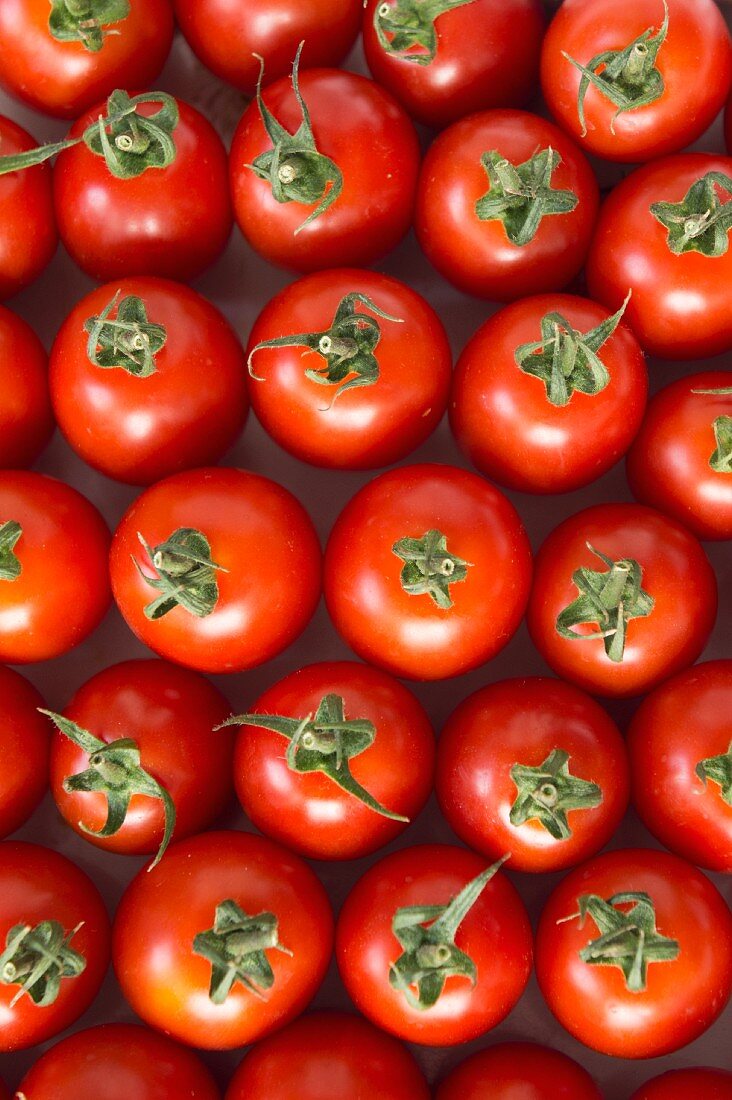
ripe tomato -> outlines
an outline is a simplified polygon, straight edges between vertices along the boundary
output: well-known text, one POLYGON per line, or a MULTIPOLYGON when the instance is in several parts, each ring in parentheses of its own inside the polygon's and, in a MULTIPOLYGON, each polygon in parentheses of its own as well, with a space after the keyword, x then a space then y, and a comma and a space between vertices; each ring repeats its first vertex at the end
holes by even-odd
POLYGON ((414 696, 393 678, 368 666, 345 661, 310 665, 285 677, 262 694, 249 713, 230 720, 241 727, 236 744, 234 775, 237 793, 245 812, 257 828, 300 854, 317 859, 351 859, 365 856, 395 838, 420 811, 432 790, 436 741, 427 715, 414 696), (269 716, 259 725, 257 715, 269 716))
POLYGON ((519 625, 526 606, 531 576, 531 553, 526 534, 512 505, 501 493, 475 474, 450 466, 423 464, 399 468, 380 475, 360 490, 341 513, 331 533, 325 556, 325 594, 328 610, 337 629, 359 656, 397 675, 420 680, 439 679, 465 672, 490 659, 506 644, 519 625))
MULTIPOLYGON (((12 296, 31 284, 43 271, 55 253, 58 240, 53 207, 50 168, 39 165, 33 168, 0 176, 0 208, 2 212, 0 223, 0 300, 12 296)), ((25 152, 36 147, 36 141, 12 120, 0 115, 0 156, 11 155, 25 152)))
POLYGON ((465 699, 451 715, 439 739, 436 785, 440 807, 452 828, 464 842, 493 860, 510 850, 512 871, 550 872, 570 866, 596 853, 613 835, 623 817, 629 798, 629 766, 622 736, 605 711, 592 699, 562 681, 538 677, 508 680, 486 686, 465 699))
POLYGON ((327 895, 313 872, 302 860, 269 840, 250 834, 231 831, 206 833, 173 845, 155 870, 141 871, 127 888, 116 913, 113 940, 114 967, 124 995, 142 1020, 187 1044, 206 1049, 229 1049, 245 1045, 290 1021, 305 1008, 322 981, 332 953, 333 921, 327 895))
POLYGON ((732 51, 724 17, 713 0, 570 0, 562 4, 545 35, 541 58, 541 85, 547 104, 561 126, 590 152, 612 161, 639 162, 673 152, 694 142, 709 126, 725 102, 732 78, 732 51))
POLYGON ((698 658, 714 625, 717 607, 716 577, 698 540, 674 520, 640 504, 601 504, 584 510, 564 521, 548 537, 537 555, 534 585, 527 613, 528 627, 535 645, 554 671, 595 694, 625 697, 642 693, 698 658))
POLYGON ((450 424, 459 444, 479 470, 510 488, 536 493, 569 491, 584 485, 605 473, 626 452, 642 421, 648 382, 642 351, 630 330, 596 303, 575 296, 554 294, 523 299, 502 309, 483 324, 468 343, 458 360, 450 403, 450 424))
POLYGON ((70 313, 54 342, 50 363, 51 394, 58 423, 69 443, 86 462, 110 477, 136 484, 150 484, 181 469, 216 462, 239 435, 248 407, 243 348, 223 315, 210 302, 181 284, 158 278, 124 278, 91 291, 70 313))
POLYGON ((366 0, 363 21, 364 48, 368 65, 375 79, 390 90, 416 120, 431 126, 442 127, 470 113, 494 107, 522 107, 535 92, 544 19, 539 0, 438 0, 427 5, 414 3, 410 0, 366 0))
POLYGON ((419 179, 415 223, 418 240, 429 260, 445 278, 467 293, 501 302, 545 291, 561 289, 577 275, 585 259, 597 215, 598 187, 593 172, 580 150, 554 124, 529 113, 512 110, 495 110, 473 115, 452 125, 434 141, 425 158, 419 179))
POLYGON ((674 359, 691 359, 714 355, 732 347, 732 304, 726 290, 732 280, 732 249, 728 248, 730 232, 724 212, 732 194, 732 158, 712 154, 689 153, 663 159, 634 171, 615 187, 603 204, 587 261, 589 293, 611 309, 617 309, 632 288, 625 319, 648 354, 674 359))
POLYGON ((536 944, 536 969, 540 988, 552 1012, 573 1037, 602 1053, 625 1058, 651 1058, 677 1050, 705 1031, 722 1011, 732 991, 732 914, 719 892, 701 872, 676 856, 650 849, 624 849, 601 854, 568 874, 552 893, 539 921, 536 944))
POLYGON ((311 617, 320 596, 321 554, 317 536, 306 511, 288 490, 260 475, 232 468, 204 468, 175 475, 147 489, 126 511, 114 536, 110 558, 112 587, 119 609, 133 632, 156 653, 182 664, 208 672, 239 672, 273 658, 299 635, 311 617))
POLYGON ((704 1100, 732 1100, 732 1073, 720 1068, 693 1067, 669 1071, 648 1081, 633 1094, 630 1100, 688 1100, 692 1097, 704 1098, 704 1100))
POLYGON ((93 1002, 104 978, 110 955, 110 924, 102 899, 93 882, 74 864, 59 853, 37 845, 8 841, 0 845, 0 1010, 0 1050, 5 1053, 42 1043, 73 1023, 93 1002))
POLYGON ((0 469, 30 466, 48 443, 54 429, 54 424, 48 388, 47 357, 41 342, 28 324, 5 307, 0 306, 0 469))
POLYGON ((437 1089, 436 1100, 511 1100, 602 1100, 602 1095, 589 1074, 577 1062, 556 1050, 530 1042, 505 1042, 480 1051, 463 1061, 442 1080, 437 1089))
POLYGON ((634 494, 641 502, 651 504, 680 521, 701 539, 732 539, 732 372, 708 371, 687 376, 666 387, 652 398, 640 431, 628 455, 627 468, 628 480, 634 494))
POLYGON ((106 524, 96 508, 71 486, 44 475, 23 471, 4 471, 0 476, 0 661, 18 664, 46 660, 66 652, 86 638, 100 623, 110 603, 107 557, 110 537, 106 524))
POLYGON ((34 810, 47 790, 48 784, 49 731, 37 708, 44 706, 44 701, 39 692, 20 674, 0 665, 0 758, 3 764, 0 774, 0 838, 4 838, 21 826, 34 810))
POLYGON ((380 273, 350 269, 342 269, 309 275, 284 289, 267 304, 255 323, 248 344, 249 369, 254 381, 250 386, 253 407, 262 424, 281 446, 302 460, 333 468, 368 468, 397 462, 425 440, 437 425, 445 409, 451 377, 451 351, 442 323, 430 305, 407 285, 380 273))

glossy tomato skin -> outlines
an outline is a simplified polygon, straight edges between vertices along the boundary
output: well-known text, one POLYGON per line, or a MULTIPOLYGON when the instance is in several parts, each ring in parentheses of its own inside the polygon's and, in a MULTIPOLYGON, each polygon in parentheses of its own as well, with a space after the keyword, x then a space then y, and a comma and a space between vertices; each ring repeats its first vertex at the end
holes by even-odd
MULTIPOLYGON (((0 225, 0 300, 10 297, 27 287, 40 275, 54 255, 58 242, 51 188, 51 168, 47 165, 39 165, 32 168, 0 176, 0 207, 4 213, 0 225)), ((0 148, 3 156, 21 153, 36 147, 37 143, 34 138, 9 118, 0 115, 0 148)))
MULTIPOLYGON (((399 242, 411 225, 420 153, 413 125, 399 104, 379 85, 359 75, 335 69, 312 69, 300 73, 300 91, 310 114, 317 151, 333 160, 343 175, 342 193, 322 214, 298 231, 316 205, 275 201, 269 181, 258 178, 249 166, 262 154, 272 149, 256 101, 252 101, 241 119, 233 139, 230 157, 230 175, 235 217, 247 242, 270 263, 305 272, 340 266, 366 266, 390 251, 399 242)), ((290 133, 295 133, 303 120, 289 78, 282 77, 263 91, 264 104, 290 133)))
POLYGON ((37 708, 45 706, 40 694, 23 676, 11 669, 0 666, 0 754, 3 764, 0 774, 0 838, 4 838, 21 826, 34 810, 45 793, 48 785, 49 759, 49 731, 46 723, 37 708))
POLYGON ((609 311, 590 300, 563 294, 547 294, 514 302, 489 318, 468 342, 457 363, 449 406, 451 427, 462 449, 481 472, 509 488, 534 493, 556 493, 577 489, 605 473, 628 449, 641 424, 648 386, 643 354, 631 331, 621 324, 597 354, 610 373, 610 382, 602 392, 593 395, 575 391, 565 406, 551 404, 544 381, 521 370, 514 359, 516 350, 521 344, 541 342, 541 320, 549 312, 558 312, 577 331, 587 333, 609 317, 609 311))
POLYGON ((532 569, 530 547, 519 518, 509 500, 477 475, 451 466, 422 464, 394 469, 374 479, 357 493, 336 521, 327 544, 325 562, 325 600, 335 627, 359 656, 399 676, 422 680, 440 679, 468 671, 494 656, 508 641, 518 627, 526 605, 532 569), (429 594, 412 595, 401 586, 402 561, 392 547, 403 538, 420 539, 430 530, 439 530, 446 538, 447 551, 468 563, 466 580, 450 584, 451 609, 438 606, 429 594))
POLYGON ((589 1074, 577 1062, 556 1050, 530 1042, 506 1042, 479 1051, 461 1063, 440 1082, 435 1095, 437 1100, 512 1100, 518 1097, 522 1100, 602 1100, 602 1095, 589 1074))
POLYGON ((13 551, 21 566, 21 572, 15 580, 2 582, 0 589, 0 661, 21 664, 50 659, 66 652, 81 642, 99 625, 109 606, 110 598, 107 558, 110 535, 102 516, 91 503, 71 486, 47 476, 25 471, 5 471, 0 478, 0 522, 19 522, 23 532, 13 551))
POLYGON ((149 872, 143 869, 128 886, 115 916, 112 959, 123 992, 134 1011, 147 1023, 184 1043, 204 1049, 229 1049, 245 1045, 284 1025, 303 1011, 321 983, 330 960, 333 940, 333 920, 328 898, 316 876, 301 859, 265 838, 235 831, 205 833, 171 846, 160 864, 149 872), (231 898, 250 916, 270 911, 276 917, 279 942, 294 954, 269 949, 266 953, 275 981, 262 1000, 237 982, 222 1005, 215 1005, 208 995, 213 965, 191 949, 195 935, 213 927, 216 906, 231 898))
MULTIPOLYGON (((717 608, 716 577, 699 542, 683 526, 656 511, 638 504, 601 504, 581 511, 563 522, 548 537, 537 555, 533 590, 526 617, 533 643, 555 672, 591 693, 609 696, 630 696, 642 693, 697 660, 714 625, 717 608), (629 619, 622 662, 609 659, 601 638, 578 640, 563 638, 556 629, 557 616, 577 598, 579 590, 571 578, 579 567, 610 574, 608 569, 588 547, 587 543, 614 561, 636 560, 642 568, 642 587, 655 601, 649 616, 629 619)), ((573 627, 578 635, 597 632, 597 623, 573 627)))
POLYGON ((704 1097, 704 1100, 732 1100, 732 1073, 720 1068, 702 1067, 687 1068, 672 1070, 650 1080, 640 1087, 632 1096, 630 1100, 687 1100, 691 1097, 704 1097))
POLYGON ((243 350, 236 334, 216 307, 188 287, 166 279, 141 277, 120 279, 90 292, 71 311, 55 340, 50 358, 50 384, 56 418, 68 442, 85 461, 111 478, 145 486, 183 469, 216 462, 236 439, 244 423, 248 407, 243 350), (149 321, 165 327, 166 342, 155 356, 155 374, 139 378, 123 368, 101 369, 88 356, 89 335, 84 322, 101 314, 117 295, 120 302, 130 295, 142 299, 149 321))
POLYGON ((55 428, 49 395, 46 352, 36 334, 24 320, 0 305, 0 435, 0 468, 4 469, 30 466, 48 443, 55 428))
POLYGON ((708 371, 679 379, 656 394, 649 403, 643 423, 627 458, 627 475, 632 491, 639 501, 653 505, 681 522, 702 540, 732 539, 732 479, 728 473, 714 468, 710 461, 716 450, 714 423, 721 416, 732 417, 732 394, 703 394, 694 391, 723 388, 732 389, 732 372, 708 371))
POLYGON ((330 468, 357 469, 383 466, 402 459, 429 436, 439 422, 446 407, 451 375, 451 352, 442 322, 427 301, 405 284, 380 273, 348 268, 311 274, 285 288, 268 303, 253 326, 248 345, 252 372, 257 376, 250 383, 251 404, 264 427, 277 443, 303 461, 330 468), (332 325, 340 301, 352 293, 364 294, 397 322, 376 316, 364 304, 356 304, 356 312, 377 320, 381 334, 374 352, 379 372, 377 382, 336 395, 337 385, 324 386, 306 377, 305 370, 328 366, 325 358, 316 354, 303 359, 303 346, 252 351, 259 342, 285 335, 324 331, 332 325))
POLYGON ((626 750, 620 732, 604 710, 594 700, 562 681, 538 677, 508 680, 486 686, 464 700, 451 715, 440 736, 436 785, 441 809, 453 829, 465 843, 494 861, 510 850, 512 871, 547 872, 569 867, 594 854, 611 838, 623 817, 629 798, 629 773, 626 750), (519 791, 510 774, 515 764, 538 768, 555 749, 569 753, 569 774, 600 786, 603 800, 595 807, 567 810, 566 817, 571 836, 556 840, 537 817, 515 826, 508 817, 519 791))
POLYGON ((472 115, 453 124, 433 142, 423 162, 418 185, 415 225, 418 240, 428 259, 446 279, 468 294, 503 302, 564 287, 578 274, 587 253, 598 210, 598 186, 589 164, 574 143, 552 123, 524 111, 494 110, 472 115), (489 179, 480 159, 486 152, 495 150, 516 166, 525 162, 536 153, 550 148, 560 154, 562 161, 552 173, 551 188, 573 191, 579 200, 573 212, 545 216, 531 242, 521 246, 511 243, 500 220, 480 221, 475 210, 476 203, 489 191, 489 179))
POLYGON ((58 995, 52 1005, 37 1006, 25 992, 12 1008, 10 1003, 19 990, 18 985, 0 983, 0 1006, 3 1022, 0 1050, 7 1052, 26 1048, 48 1040, 75 1021, 89 1006, 97 995, 109 963, 110 949, 110 924, 104 904, 96 887, 83 871, 59 853, 38 845, 19 842, 4 842, 0 847, 0 940, 4 949, 9 931, 20 923, 34 927, 42 921, 52 920, 61 924, 67 934, 79 926, 70 941, 70 946, 86 958, 86 966, 79 975, 62 978, 58 995))

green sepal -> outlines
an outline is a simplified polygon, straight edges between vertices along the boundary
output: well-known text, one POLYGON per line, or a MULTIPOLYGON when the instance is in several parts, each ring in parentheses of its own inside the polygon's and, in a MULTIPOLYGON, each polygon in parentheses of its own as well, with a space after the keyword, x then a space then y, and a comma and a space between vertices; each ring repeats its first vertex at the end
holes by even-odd
POLYGON ((57 920, 45 920, 32 927, 21 923, 10 928, 6 936, 5 949, 0 956, 0 982, 5 985, 18 985, 19 989, 10 1002, 11 1009, 25 993, 37 1007, 47 1007, 56 1001, 63 978, 72 979, 80 975, 86 967, 86 958, 70 947, 70 941, 82 926, 83 921, 67 934, 57 920))
POLYGON ((569 754, 563 749, 553 749, 540 766, 534 767, 517 763, 512 766, 510 774, 518 793, 510 811, 509 818, 512 825, 520 826, 531 820, 536 820, 557 840, 567 840, 572 834, 567 817, 567 811, 593 808, 603 803, 603 793, 599 785, 572 775, 569 770, 569 754))
POLYGON ((667 229, 667 243, 671 253, 679 255, 694 251, 710 258, 717 258, 727 253, 729 246, 729 235, 732 228, 732 201, 721 201, 717 187, 732 193, 732 177, 718 171, 711 171, 691 185, 684 198, 676 203, 663 201, 652 203, 650 213, 667 229))
POLYGON ((400 577, 401 587, 410 595, 429 595, 435 604, 442 609, 450 609, 453 605, 449 585, 464 581, 472 564, 447 551, 447 538, 439 530, 431 529, 418 539, 404 537, 392 545, 392 552, 404 562, 400 577))
POLYGON ((551 188, 552 173, 562 161, 561 154, 550 148, 535 152, 527 161, 516 166, 495 150, 483 153, 481 163, 488 176, 490 188, 475 204, 475 213, 480 221, 498 220, 503 224, 508 240, 520 247, 532 242, 544 217, 572 212, 578 204, 578 196, 572 191, 551 188))
POLYGON ((211 962, 212 970, 208 996, 215 1005, 223 1004, 236 982, 241 982, 249 992, 264 1000, 263 993, 273 987, 274 975, 265 952, 271 948, 291 956, 292 952, 278 941, 278 918, 269 911, 250 917, 234 900, 228 899, 217 904, 213 927, 196 935, 193 942, 193 952, 211 962))
POLYGON ((120 30, 108 30, 104 28, 126 19, 130 11, 130 0, 50 0, 51 8, 48 24, 50 33, 55 40, 63 42, 80 42, 88 52, 99 52, 103 47, 105 38, 109 35, 120 35, 120 30))
POLYGON ((385 1, 375 7, 373 22, 375 32, 382 49, 389 55, 414 64, 429 65, 435 59, 438 42, 435 22, 442 14, 473 2, 473 0, 394 0, 390 3, 385 1), (425 52, 411 52, 416 48, 425 52))
POLYGON ((103 369, 122 368, 135 377, 144 378, 156 373, 155 355, 162 349, 167 339, 166 329, 161 325, 148 320, 145 305, 141 298, 133 295, 127 296, 120 301, 120 291, 118 291, 99 315, 88 318, 85 322, 84 329, 89 335, 87 346, 87 357, 93 365, 103 369), (116 307, 116 317, 110 317, 116 307))
POLYGON ((196 617, 206 617, 214 611, 220 595, 216 573, 228 571, 212 561, 209 541, 202 532, 191 528, 178 528, 162 543, 151 549, 140 532, 137 536, 158 576, 152 577, 148 576, 134 557, 132 559, 140 575, 148 585, 160 591, 160 595, 144 608, 147 619, 157 620, 178 606, 196 617))
POLYGON ((709 464, 716 472, 724 474, 732 474, 732 416, 721 415, 713 421, 713 428, 716 446, 709 460, 709 464))
POLYGON ((705 784, 709 781, 719 784, 720 794, 725 803, 732 806, 732 743, 731 741, 727 752, 714 757, 709 757, 702 760, 695 766, 695 771, 701 782, 705 784))
POLYGON ((0 581, 14 581, 22 574, 22 564, 15 552, 15 548, 22 535, 22 526, 16 521, 11 520, 0 523, 0 581))

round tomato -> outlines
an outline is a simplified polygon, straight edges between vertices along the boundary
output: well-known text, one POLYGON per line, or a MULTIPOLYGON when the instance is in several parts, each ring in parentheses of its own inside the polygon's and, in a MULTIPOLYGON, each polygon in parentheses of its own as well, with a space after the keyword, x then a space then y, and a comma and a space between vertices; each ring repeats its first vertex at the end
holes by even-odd
POLYGON ((633 1093, 631 1100, 688 1100, 692 1097, 704 1098, 704 1100, 732 1100, 732 1072, 720 1068, 693 1067, 670 1071, 650 1080, 633 1093))
POLYGON ((641 505, 619 503, 591 506, 564 521, 548 536, 537 556, 534 582, 527 618, 531 638, 543 657, 556 673, 593 693, 610 696, 628 696, 642 693, 696 660, 710 635, 717 612, 717 588, 715 574, 698 540, 677 522, 641 505))
POLYGON ((263 310, 250 333, 248 350, 252 406, 263 425, 278 443, 299 459, 330 468, 368 468, 397 462, 426 439, 439 422, 446 407, 451 375, 451 352, 443 325, 429 303, 403 283, 377 272, 343 269, 309 275, 281 291, 263 310))
POLYGON ((526 606, 531 579, 531 554, 528 540, 515 509, 501 493, 475 474, 447 465, 425 464, 397 468, 376 478, 360 490, 341 513, 331 533, 325 556, 325 598, 335 626, 359 656, 397 675, 420 680, 440 679, 466 672, 491 658, 506 644, 519 625, 526 606))
POLYGON ((35 662, 57 657, 80 643, 98 626, 108 609, 110 598, 107 558, 110 536, 102 516, 88 500, 68 484, 40 474, 23 471, 5 471, 0 474, 0 661, 15 663, 35 662))
MULTIPOLYGON (((2 215, 0 222, 0 299, 4 299, 17 293, 32 283, 46 267, 55 253, 58 240, 53 207, 50 168, 40 165, 29 169, 0 175, 0 208, 2 215)), ((37 147, 35 140, 12 120, 0 115, 0 156, 7 156, 24 153, 37 147)))
POLYGON ((94 1001, 107 969, 110 951, 110 924, 102 899, 92 881, 71 861, 49 849, 28 843, 6 842, 0 845, 0 1018, 0 1051, 13 1051, 42 1043, 73 1023, 94 1001))
POLYGON ((732 372, 709 371, 686 376, 666 387, 651 399, 640 431, 628 455, 627 468, 628 480, 634 494, 641 502, 651 504, 680 521, 701 539, 732 539, 732 372))
POLYGON ((48 443, 54 429, 54 423, 49 396, 46 353, 39 339, 28 324, 5 307, 0 306, 0 468, 4 469, 30 466, 48 443))
POLYGON ((0 774, 0 838, 4 838, 22 825, 34 810, 47 790, 49 767, 49 730, 37 709, 44 707, 44 700, 36 689, 20 674, 0 665, 0 754, 3 764, 0 774))
POLYGON ((437 1089, 436 1100, 511 1100, 602 1100, 602 1095, 590 1076, 577 1062, 558 1051, 530 1042, 506 1042, 480 1051, 463 1061, 443 1079, 437 1089))
POLYGON ((450 425, 462 449, 483 473, 509 487, 532 493, 553 493, 574 490, 601 476, 626 452, 642 421, 648 382, 642 351, 628 327, 619 324, 621 311, 611 317, 606 309, 584 298, 555 294, 524 299, 500 310, 481 326, 462 352, 457 365, 450 402, 450 425))
POLYGON ((624 742, 615 724, 595 701, 562 681, 538 678, 507 680, 484 687, 463 701, 450 717, 440 737, 436 778, 438 801, 450 825, 464 842, 493 860, 510 851, 512 871, 548 872, 568 867, 594 854, 611 838, 623 817, 629 798, 629 771, 624 742))
POLYGON ((545 291, 561 289, 577 275, 586 257, 597 214, 599 188, 587 160, 569 138, 550 122, 529 113, 512 110, 495 110, 472 115, 452 125, 432 143, 423 163, 418 186, 415 226, 419 243, 440 274, 467 293, 501 302, 545 291))
POLYGON ((91 291, 70 313, 55 340, 50 359, 51 394, 58 423, 69 443, 86 462, 110 477, 136 484, 150 484, 179 470, 217 461, 236 439, 245 421, 248 406, 243 349, 236 335, 218 309, 188 287, 166 280, 142 277, 122 279, 91 291))
POLYGON ((327 896, 317 877, 302 860, 269 840, 250 834, 231 831, 205 833, 172 846, 157 868, 141 871, 128 887, 116 912, 113 941, 114 967, 124 995, 141 1019, 187 1044, 206 1049, 229 1049, 246 1045, 286 1023, 302 1012, 320 985, 330 960, 333 940, 333 920, 327 896))

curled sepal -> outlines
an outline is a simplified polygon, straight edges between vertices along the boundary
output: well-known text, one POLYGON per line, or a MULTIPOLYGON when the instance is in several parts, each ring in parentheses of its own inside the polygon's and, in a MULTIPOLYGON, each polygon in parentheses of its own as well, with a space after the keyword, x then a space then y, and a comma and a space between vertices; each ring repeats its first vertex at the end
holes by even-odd
POLYGON ((87 347, 87 357, 93 365, 102 368, 122 368, 135 377, 144 378, 156 373, 155 355, 161 350, 167 339, 166 329, 161 325, 148 320, 145 305, 141 298, 133 295, 127 296, 120 301, 120 290, 98 316, 93 316, 85 321, 84 327, 89 336, 87 347), (116 307, 116 317, 111 316, 116 307))
POLYGON ((719 785, 721 797, 728 805, 732 805, 732 743, 731 741, 727 752, 714 757, 705 758, 696 765, 695 771, 700 780, 706 785, 707 781, 711 781, 719 785))
POLYGON ((572 581, 579 591, 578 597, 561 612, 556 621, 557 632, 563 637, 572 640, 603 639, 605 651, 610 660, 619 663, 623 660, 628 621, 650 615, 655 605, 654 598, 642 588, 642 567, 634 558, 614 561, 587 543, 587 548, 608 567, 608 572, 595 571, 587 567, 581 567, 573 573, 572 581), (578 624, 597 623, 599 629, 591 633, 577 633, 574 629, 578 624))
POLYGON ((213 928, 196 934, 193 943, 193 952, 208 960, 212 967, 209 996, 213 1004, 222 1005, 236 982, 241 982, 249 992, 264 1000, 263 993, 274 985, 274 974, 265 953, 270 948, 291 956, 293 952, 279 943, 277 918, 272 912, 264 912, 254 916, 248 916, 233 899, 221 901, 216 907, 213 928))
POLYGON ((12 1008, 25 993, 38 1007, 45 1007, 54 1003, 58 996, 62 979, 78 977, 86 967, 86 958, 70 946, 70 941, 82 926, 83 921, 67 934, 57 920, 43 920, 33 927, 26 924, 16 924, 7 932, 5 949, 0 956, 0 982, 5 985, 18 985, 19 989, 10 1002, 12 1008))
POLYGON ((720 415, 713 423, 713 427, 716 446, 709 460, 709 464, 717 473, 732 474, 732 417, 725 415, 720 415))
POLYGON ((442 14, 473 2, 475 0, 390 0, 386 0, 376 6, 374 13, 374 29, 380 45, 386 53, 405 61, 421 65, 428 65, 435 59, 438 43, 435 22, 442 14))
POLYGON ((155 621, 179 606, 196 617, 205 617, 214 611, 219 597, 219 590, 216 571, 228 572, 213 561, 209 541, 202 532, 191 528, 178 528, 166 540, 152 549, 139 532, 139 540, 157 574, 156 578, 148 576, 134 557, 133 561, 138 571, 147 584, 160 591, 161 595, 144 608, 146 617, 155 621))
POLYGON ((557 922, 562 923, 579 918, 581 928, 589 914, 602 935, 578 952, 582 961, 590 965, 617 966, 622 970, 628 990, 632 992, 643 992, 646 988, 648 963, 674 961, 680 953, 680 944, 676 941, 657 932, 655 908, 650 896, 643 892, 629 892, 616 895, 606 900, 596 895, 583 895, 578 898, 578 912, 557 922), (626 912, 616 907, 630 905, 631 909, 626 912))
POLYGON ((534 767, 517 763, 511 767, 510 775, 517 789, 517 796, 511 807, 509 818, 512 825, 519 826, 530 820, 536 820, 557 840, 568 839, 572 834, 567 817, 567 811, 594 808, 603 802, 603 794, 599 785, 572 775, 569 770, 569 754, 563 749, 554 749, 539 766, 534 767))
POLYGON ((15 547, 22 535, 22 527, 17 521, 11 520, 0 523, 0 580, 14 581, 22 574, 22 564, 15 552, 15 547))
POLYGON ((120 34, 120 30, 106 30, 108 26, 126 19, 130 11, 130 0, 50 0, 51 6, 48 23, 51 36, 60 42, 79 41, 88 52, 98 52, 102 49, 106 36, 120 34))
POLYGON ((447 551, 447 538, 439 530, 431 529, 418 539, 407 537, 398 540, 392 547, 392 552, 404 562, 400 577, 401 586, 410 596, 428 594, 439 608, 448 609, 454 605, 450 592, 450 584, 465 581, 468 569, 472 564, 447 551))
POLYGON ((663 76, 656 66, 657 56, 666 38, 669 20, 669 15, 666 0, 662 0, 664 11, 664 19, 659 29, 654 34, 654 27, 649 27, 626 47, 621 50, 604 51, 592 57, 585 66, 562 50, 563 57, 582 73, 578 89, 577 106, 583 138, 587 132, 584 108, 585 98, 591 84, 603 94, 617 109, 610 123, 610 131, 615 134, 614 121, 620 114, 653 103, 661 97, 664 91, 663 76))
POLYGON ((526 161, 518 165, 513 164, 495 150, 484 153, 480 160, 490 182, 490 188, 475 204, 476 215, 481 221, 500 220, 510 241, 520 247, 532 241, 544 217, 571 212, 577 205, 579 197, 571 190, 554 189, 551 185, 552 173, 563 160, 557 151, 549 148, 537 152, 526 161))
POLYGON ((78 827, 91 836, 108 837, 117 834, 125 822, 132 795, 143 795, 160 800, 163 806, 165 820, 163 837, 154 860, 147 869, 151 870, 160 861, 173 834, 176 817, 175 805, 167 789, 163 786, 141 766, 140 750, 136 742, 129 738, 118 738, 108 744, 64 716, 48 710, 41 709, 53 722, 60 732, 88 755, 89 767, 84 771, 64 778, 63 789, 67 792, 100 792, 107 797, 107 820, 100 830, 92 830, 79 820, 78 827))
POLYGON ((358 799, 371 810, 393 820, 408 822, 408 818, 390 811, 375 799, 353 776, 350 769, 350 760, 367 750, 375 741, 376 729, 369 719, 345 719, 345 700, 335 693, 322 697, 315 714, 301 719, 275 715, 245 714, 228 718, 222 726, 241 725, 265 728, 285 737, 289 742, 285 756, 288 767, 294 772, 303 773, 318 771, 324 774, 345 791, 358 799))
POLYGON ((675 203, 662 201, 653 203, 650 208, 651 213, 667 230, 667 245, 673 254, 697 252, 705 256, 715 258, 725 254, 729 247, 729 235, 732 228, 732 178, 722 172, 711 171, 693 183, 682 200, 675 203), (723 200, 719 194, 719 188, 729 196, 723 200))
POLYGON ((404 994, 410 1006, 418 1010, 427 1010, 439 1000, 448 976, 466 977, 474 987, 477 980, 477 970, 471 957, 455 945, 455 937, 459 927, 490 880, 509 857, 507 854, 466 885, 462 891, 447 904, 404 907, 397 910, 392 920, 392 930, 404 952, 390 966, 389 978, 391 986, 404 994))

